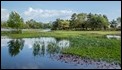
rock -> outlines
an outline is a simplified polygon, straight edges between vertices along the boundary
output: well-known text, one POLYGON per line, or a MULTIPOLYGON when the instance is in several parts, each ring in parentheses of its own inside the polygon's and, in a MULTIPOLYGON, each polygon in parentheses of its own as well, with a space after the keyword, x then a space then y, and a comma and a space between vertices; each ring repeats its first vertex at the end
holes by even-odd
POLYGON ((66 60, 65 63, 68 63, 66 60))
POLYGON ((75 62, 78 60, 74 59, 72 60, 75 62))
POLYGON ((60 59, 64 58, 63 57, 63 55, 59 56, 60 59))

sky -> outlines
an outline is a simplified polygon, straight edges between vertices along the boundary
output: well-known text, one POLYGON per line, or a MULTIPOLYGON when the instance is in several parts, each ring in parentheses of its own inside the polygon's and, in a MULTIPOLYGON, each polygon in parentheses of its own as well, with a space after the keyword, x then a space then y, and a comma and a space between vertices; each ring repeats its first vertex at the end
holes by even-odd
POLYGON ((65 19, 70 19, 72 14, 75 13, 84 13, 103 14, 101 15, 105 14, 108 17, 109 21, 110 21, 117 18, 117 17, 121 17, 121 1, 1 1, 1 19, 2 21, 6 21, 8 19, 9 15, 10 12, 15 11, 20 14, 20 15, 24 20, 25 21, 32 19, 33 19, 39 22, 47 22, 54 21, 58 18, 65 19))

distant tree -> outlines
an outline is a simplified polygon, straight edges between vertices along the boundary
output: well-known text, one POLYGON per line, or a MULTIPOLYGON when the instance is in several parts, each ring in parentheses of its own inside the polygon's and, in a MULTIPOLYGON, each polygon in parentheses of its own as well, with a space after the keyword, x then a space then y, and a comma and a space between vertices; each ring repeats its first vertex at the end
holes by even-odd
POLYGON ((50 28, 52 27, 52 23, 45 23, 41 26, 45 29, 48 28, 50 28))
POLYGON ((60 21, 59 17, 58 19, 55 19, 57 20, 53 22, 52 25, 52 30, 58 30, 59 25, 60 21))
POLYGON ((61 20, 59 24, 59 26, 61 30, 65 30, 69 28, 69 21, 67 20, 61 20))
POLYGON ((109 21, 106 15, 102 15, 104 16, 102 17, 103 19, 103 23, 102 21, 104 29, 108 28, 109 24, 109 21))
POLYGON ((28 27, 30 28, 37 29, 42 28, 42 23, 40 22, 36 22, 35 20, 31 19, 28 21, 26 21, 26 25, 30 26, 28 27))
POLYGON ((117 23, 121 23, 121 17, 119 17, 116 19, 117 23))
MULTIPOLYGON (((67 28, 71 29, 72 31, 72 29, 75 30, 106 30, 110 24, 110 23, 106 15, 96 14, 88 13, 90 14, 82 13, 78 13, 80 14, 73 13, 70 20, 66 21, 68 20, 56 19, 57 20, 53 22, 53 24, 52 29, 57 30, 61 29, 62 30, 63 30, 67 28)), ((115 22, 120 22, 121 20, 121 18, 118 18, 117 21, 114 22, 113 20, 112 25, 114 27, 117 25, 113 25, 117 23, 115 22)))
POLYGON ((77 28, 80 28, 84 29, 86 24, 87 14, 85 13, 79 13, 77 16, 77 28))
POLYGON ((114 20, 112 20, 111 23, 110 23, 112 28, 116 28, 117 24, 118 23, 114 20))
POLYGON ((87 21, 87 26, 93 30, 99 29, 103 29, 101 28, 106 29, 108 27, 109 23, 107 18, 104 14, 103 17, 100 13, 99 15, 97 14, 93 14, 89 13, 87 17, 88 18, 87 21))
POLYGON ((18 13, 14 12, 11 12, 9 16, 9 19, 7 20, 8 26, 14 29, 17 29, 18 32, 21 27, 22 27, 23 23, 23 20, 18 13))
POLYGON ((93 16, 92 12, 91 14, 90 12, 87 16, 87 28, 91 29, 92 25, 91 22, 92 24, 92 19, 91 19, 93 16))
POLYGON ((117 29, 121 30, 121 17, 118 17, 116 20, 117 24, 116 28, 117 26, 117 29))
POLYGON ((57 20, 53 22, 52 26, 52 30, 62 30, 69 29, 70 23, 70 21, 69 20, 57 19, 55 19, 57 20))
POLYGON ((96 30, 94 29, 98 28, 98 23, 99 25, 98 20, 98 16, 99 15, 95 14, 96 15, 89 13, 87 19, 88 17, 87 24, 88 22, 88 27, 92 29, 90 30, 96 30))
POLYGON ((8 28, 8 23, 5 21, 1 21, 1 28, 8 28))
POLYGON ((71 29, 76 27, 77 25, 76 26, 77 20, 76 22, 77 16, 77 14, 75 13, 73 14, 72 14, 70 23, 70 27, 71 29))

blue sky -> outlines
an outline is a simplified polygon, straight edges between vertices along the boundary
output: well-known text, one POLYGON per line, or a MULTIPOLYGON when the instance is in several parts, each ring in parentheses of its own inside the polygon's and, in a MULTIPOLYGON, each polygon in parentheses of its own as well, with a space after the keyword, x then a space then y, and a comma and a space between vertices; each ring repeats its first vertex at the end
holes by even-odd
POLYGON ((25 21, 31 19, 35 19, 33 20, 45 22, 53 21, 57 18, 67 19, 71 19, 70 18, 73 13, 82 13, 80 12, 87 13, 91 13, 89 12, 93 13, 102 14, 108 15, 107 16, 110 21, 113 19, 118 18, 116 17, 121 17, 121 1, 1 1, 1 20, 7 20, 10 12, 13 11, 17 11, 21 16, 22 17, 23 17, 25 21))

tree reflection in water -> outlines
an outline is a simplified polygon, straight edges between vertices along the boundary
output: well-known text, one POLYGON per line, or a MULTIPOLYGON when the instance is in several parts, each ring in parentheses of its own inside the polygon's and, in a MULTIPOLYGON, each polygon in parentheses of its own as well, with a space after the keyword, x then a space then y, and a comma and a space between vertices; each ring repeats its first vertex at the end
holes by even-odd
POLYGON ((33 46, 33 55, 35 56, 39 55, 40 56, 44 56, 46 53, 50 55, 57 53, 59 53, 60 48, 59 47, 56 43, 51 43, 53 42, 47 44, 49 45, 45 46, 44 42, 41 42, 37 41, 39 42, 36 41, 33 46))
POLYGON ((55 43, 49 43, 47 47, 47 53, 51 55, 52 54, 59 53, 60 49, 60 47, 55 43))
POLYGON ((33 55, 36 56, 39 54, 40 48, 40 44, 36 41, 33 46, 33 55))
POLYGON ((9 46, 8 50, 10 55, 12 56, 16 56, 23 48, 24 44, 24 40, 20 39, 12 39, 14 40, 10 40, 8 43, 8 48, 9 46))
POLYGON ((42 43, 38 41, 36 41, 33 45, 33 55, 36 56, 41 55, 39 56, 44 56, 45 52, 45 48, 44 43, 42 43))
POLYGON ((41 55, 44 56, 45 54, 45 48, 44 43, 42 43, 41 50, 41 55))
MULTIPOLYGON (((62 40, 57 42, 53 41, 55 42, 51 41, 44 41, 38 40, 40 41, 33 41, 35 42, 30 44, 34 47, 32 47, 33 51, 33 55, 35 56, 39 56, 37 55, 41 56, 50 55, 50 56, 54 54, 56 54, 60 52, 63 46, 67 46, 67 44, 68 42, 64 40, 62 40)), ((14 40, 10 40, 8 43, 8 47, 10 47, 8 49, 9 53, 11 56, 15 56, 23 49, 24 43, 26 40, 22 39, 12 39, 14 40)))

